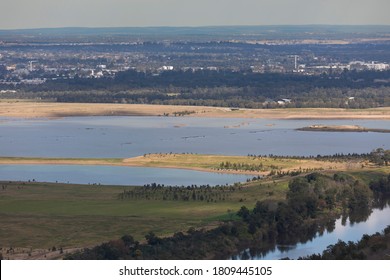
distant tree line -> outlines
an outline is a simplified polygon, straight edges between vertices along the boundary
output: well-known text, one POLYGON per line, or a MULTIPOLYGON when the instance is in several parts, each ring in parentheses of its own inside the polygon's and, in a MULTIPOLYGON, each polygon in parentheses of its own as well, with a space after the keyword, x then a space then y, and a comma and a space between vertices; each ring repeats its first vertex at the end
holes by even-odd
POLYGON ((24 85, 16 86, 18 93, 2 93, 1 98, 19 98, 51 100, 62 102, 111 103, 148 104, 211 106, 241 108, 261 108, 292 107, 296 108, 307 107, 364 108, 383 106, 390 106, 389 94, 390 90, 390 71, 377 72, 373 71, 344 71, 340 73, 326 73, 316 76, 296 75, 298 74, 254 73, 247 71, 234 72, 230 71, 167 71, 156 75, 151 72, 137 72, 135 69, 117 73, 116 78, 103 78, 97 79, 76 77, 72 79, 60 80, 52 80, 40 85, 24 85), (282 99, 292 99, 281 106, 275 102, 282 99))
POLYGON ((338 153, 331 155, 304 156, 296 156, 276 155, 272 154, 266 155, 260 155, 248 154, 248 156, 254 159, 258 158, 285 159, 312 159, 332 161, 336 161, 359 160, 368 160, 373 163, 380 166, 386 166, 390 164, 390 150, 386 150, 382 148, 378 148, 369 153, 350 153, 346 154, 342 153, 338 153))

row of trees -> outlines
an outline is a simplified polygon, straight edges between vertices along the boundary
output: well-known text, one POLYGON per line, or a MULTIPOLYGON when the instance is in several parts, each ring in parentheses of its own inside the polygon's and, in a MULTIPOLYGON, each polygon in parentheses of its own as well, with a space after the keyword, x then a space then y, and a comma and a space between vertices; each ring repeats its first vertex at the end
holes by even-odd
POLYGON ((331 155, 304 156, 282 156, 270 154, 268 155, 255 155, 249 154, 248 157, 255 159, 265 159, 269 158, 274 159, 312 159, 332 161, 341 162, 339 161, 358 160, 368 160, 373 163, 380 166, 386 166, 390 164, 390 150, 386 150, 382 148, 378 148, 369 153, 357 154, 359 153, 347 153, 349 154, 338 153, 331 155))
POLYGON ((119 199, 124 200, 144 200, 142 199, 150 200, 187 201, 220 202, 230 200, 232 193, 241 191, 242 187, 237 184, 234 186, 218 186, 212 187, 208 185, 203 185, 199 186, 195 185, 185 187, 171 186, 167 186, 155 184, 151 184, 143 187, 137 187, 130 190, 123 190, 123 192, 118 195, 119 199))
POLYGON ((257 164, 239 163, 232 162, 234 163, 232 163, 228 161, 224 162, 221 162, 219 166, 220 169, 231 170, 235 170, 254 171, 266 171, 270 169, 278 169, 278 167, 277 166, 265 167, 264 166, 262 163, 257 164))

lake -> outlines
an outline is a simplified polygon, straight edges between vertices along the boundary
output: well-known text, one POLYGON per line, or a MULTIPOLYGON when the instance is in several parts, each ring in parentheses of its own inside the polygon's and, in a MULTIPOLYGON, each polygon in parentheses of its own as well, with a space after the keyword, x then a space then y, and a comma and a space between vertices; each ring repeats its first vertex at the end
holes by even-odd
MULTIPOLYGON (((255 154, 260 155, 295 155, 302 156, 331 155, 337 153, 368 153, 379 147, 390 149, 390 133, 326 132, 297 131, 296 129, 314 124, 357 125, 372 128, 390 128, 390 121, 366 120, 286 120, 203 118, 179 117, 68 117, 59 119, 24 119, 0 118, 0 156, 23 157, 110 158, 123 158, 137 156, 149 153, 187 153, 237 155, 255 154)), ((16 166, 0 166, 0 180, 28 180, 81 183, 122 184, 142 185, 153 182, 172 185, 201 184, 215 185, 245 181, 249 176, 243 176, 182 170, 101 166, 16 166)))
POLYGON ((155 183, 174 186, 203 185, 209 184, 210 186, 230 184, 238 182, 244 182, 248 179, 254 176, 242 175, 214 173, 180 169, 152 168, 135 167, 113 166, 97 166, 75 165, 0 165, 0 180, 21 181, 54 182, 84 184, 122 185, 134 185, 141 186, 147 184, 155 183))
POLYGON ((239 155, 255 154, 260 155, 289 155, 302 156, 331 155, 337 153, 368 153, 377 148, 390 149, 390 133, 327 132, 298 131, 294 129, 315 124, 334 125, 359 125, 370 128, 390 128, 390 121, 368 120, 282 120, 248 119, 200 118, 182 117, 68 117, 54 120, 40 119, 16 119, 2 118, 0 122, 0 156, 48 157, 107 158, 117 157, 122 158, 137 156, 149 153, 188 153, 239 155))

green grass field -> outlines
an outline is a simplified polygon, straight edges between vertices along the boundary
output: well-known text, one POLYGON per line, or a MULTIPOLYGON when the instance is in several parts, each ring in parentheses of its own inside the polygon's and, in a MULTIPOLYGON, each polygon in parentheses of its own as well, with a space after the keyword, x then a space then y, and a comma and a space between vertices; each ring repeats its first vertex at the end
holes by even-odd
POLYGON ((232 193, 226 201, 213 202, 199 201, 172 201, 137 199, 129 199, 119 200, 118 195, 125 190, 130 190, 135 187, 77 185, 40 183, 8 183, 2 182, 0 186, 4 186, 0 191, 0 247, 16 247, 49 248, 53 246, 65 248, 91 246, 129 234, 142 241, 145 234, 151 230, 160 235, 169 235, 179 231, 185 231, 192 227, 208 227, 214 225, 219 221, 233 217, 227 210, 238 211, 241 206, 253 207, 256 201, 266 199, 283 200, 287 189, 287 182, 273 183, 251 183, 249 187, 242 188, 232 193))

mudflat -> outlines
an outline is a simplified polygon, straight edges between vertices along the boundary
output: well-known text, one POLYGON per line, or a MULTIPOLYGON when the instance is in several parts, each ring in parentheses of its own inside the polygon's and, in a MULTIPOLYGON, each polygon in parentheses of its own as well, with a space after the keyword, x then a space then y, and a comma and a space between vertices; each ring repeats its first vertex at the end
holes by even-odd
POLYGON ((168 168, 194 170, 210 172, 233 174, 264 175, 268 175, 272 170, 283 172, 293 172, 305 170, 309 170, 313 171, 320 170, 342 170, 361 169, 362 164, 369 168, 370 165, 362 160, 337 162, 333 161, 316 159, 298 159, 257 157, 243 156, 208 155, 196 154, 170 154, 151 154, 130 158, 95 159, 75 158, 38 158, 16 157, 0 157, 0 165, 9 164, 13 165, 17 164, 40 165, 95 165, 118 166, 147 167, 168 168))
POLYGON ((193 106, 159 105, 133 104, 122 104, 68 103, 34 102, 1 100, 0 103, 0 116, 7 117, 34 118, 56 118, 76 116, 178 116, 201 117, 236 118, 252 118, 275 119, 379 119, 390 119, 390 107, 375 108, 367 109, 348 109, 326 108, 290 108, 268 109, 251 109, 193 106))
POLYGON ((382 129, 368 128, 357 125, 312 125, 307 127, 299 128, 296 130, 305 131, 314 131, 335 132, 371 132, 386 133, 390 133, 390 129, 382 129))

